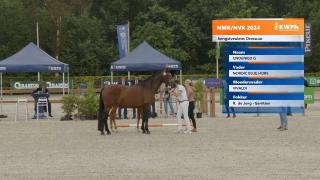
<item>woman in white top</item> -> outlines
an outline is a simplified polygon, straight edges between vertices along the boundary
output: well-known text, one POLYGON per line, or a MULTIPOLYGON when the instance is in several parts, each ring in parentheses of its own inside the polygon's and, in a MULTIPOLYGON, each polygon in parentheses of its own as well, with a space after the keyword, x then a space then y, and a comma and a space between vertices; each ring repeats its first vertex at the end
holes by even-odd
POLYGON ((190 122, 188 115, 188 109, 189 103, 185 87, 179 84, 179 81, 176 80, 173 84, 174 92, 173 90, 172 95, 176 96, 178 100, 179 103, 177 111, 178 130, 179 133, 183 133, 181 132, 187 133, 191 133, 191 129, 190 122), (185 132, 183 129, 183 125, 181 117, 182 113, 183 113, 184 120, 186 121, 186 125, 187 127, 185 132))

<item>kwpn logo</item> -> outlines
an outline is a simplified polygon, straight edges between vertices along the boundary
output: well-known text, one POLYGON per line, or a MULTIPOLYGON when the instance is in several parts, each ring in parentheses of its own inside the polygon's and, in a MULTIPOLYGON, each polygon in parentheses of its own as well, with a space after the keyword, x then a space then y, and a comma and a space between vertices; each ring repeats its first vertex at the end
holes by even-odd
POLYGON ((300 29, 299 25, 295 24, 279 24, 277 21, 274 26, 274 29, 278 31, 299 31, 300 29))

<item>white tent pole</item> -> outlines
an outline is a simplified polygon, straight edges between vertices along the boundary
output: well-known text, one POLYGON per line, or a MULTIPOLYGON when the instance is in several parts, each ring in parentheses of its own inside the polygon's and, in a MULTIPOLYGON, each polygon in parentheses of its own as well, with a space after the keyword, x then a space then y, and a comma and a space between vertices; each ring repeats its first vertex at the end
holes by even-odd
MULTIPOLYGON (((36 28, 37 42, 37 46, 39 49, 39 31, 38 20, 36 23, 36 28)), ((38 72, 38 81, 40 81, 40 72, 38 72)))
POLYGON ((70 83, 69 74, 69 70, 67 75, 68 87, 68 94, 70 94, 70 83))
POLYGON ((37 41, 37 46, 39 49, 39 31, 38 20, 36 23, 36 27, 37 41))
POLYGON ((180 70, 180 84, 182 84, 182 70, 180 70))
POLYGON ((219 76, 219 65, 220 51, 220 46, 219 42, 217 42, 216 47, 216 77, 218 80, 219 76))
POLYGON ((130 51, 130 23, 128 20, 128 42, 127 40, 128 44, 127 46, 128 50, 128 54, 130 51))
POLYGON ((111 84, 113 84, 113 72, 111 70, 111 84))
POLYGON ((3 93, 2 80, 2 71, 0 77, 1 75, 1 83, 0 81, 1 85, 1 103, 0 112, 1 110, 0 114, 2 115, 2 109, 3 97, 3 93))
POLYGON ((130 71, 128 71, 128 80, 130 80, 130 71))
POLYGON ((65 82, 64 71, 63 74, 63 97, 65 94, 65 87, 64 89, 65 82))

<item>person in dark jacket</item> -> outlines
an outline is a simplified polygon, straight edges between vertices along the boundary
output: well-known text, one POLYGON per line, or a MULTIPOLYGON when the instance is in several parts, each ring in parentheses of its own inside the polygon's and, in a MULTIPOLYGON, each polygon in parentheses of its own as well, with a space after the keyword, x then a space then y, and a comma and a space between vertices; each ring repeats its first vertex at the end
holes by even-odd
MULTIPOLYGON (((304 86, 307 87, 309 86, 309 84, 307 80, 305 78, 304 81, 304 86)), ((307 109, 307 104, 304 104, 304 108, 307 109)))
MULTIPOLYGON (((49 92, 47 88, 47 84, 45 83, 41 84, 40 85, 37 89, 33 90, 32 94, 34 95, 35 94, 47 94, 48 106, 48 113, 50 117, 53 117, 51 113, 51 102, 49 100, 49 92)), ((34 110, 36 115, 37 108, 36 105, 37 107, 36 103, 37 103, 35 100, 35 105, 34 110)))

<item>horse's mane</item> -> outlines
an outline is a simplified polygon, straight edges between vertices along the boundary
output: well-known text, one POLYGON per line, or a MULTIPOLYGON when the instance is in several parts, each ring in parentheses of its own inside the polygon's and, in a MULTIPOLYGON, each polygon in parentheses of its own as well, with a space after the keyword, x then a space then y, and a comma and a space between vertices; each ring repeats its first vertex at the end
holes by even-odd
POLYGON ((140 82, 139 85, 143 86, 149 83, 150 82, 151 82, 155 79, 157 78, 155 77, 159 77, 157 76, 161 74, 158 73, 156 74, 152 74, 154 75, 150 76, 146 79, 140 82))
POLYGON ((158 89, 161 83, 160 81, 161 79, 160 80, 162 73, 161 71, 161 73, 153 74, 153 75, 149 77, 145 80, 138 84, 140 86, 145 89, 147 89, 151 90, 155 93, 158 89))

